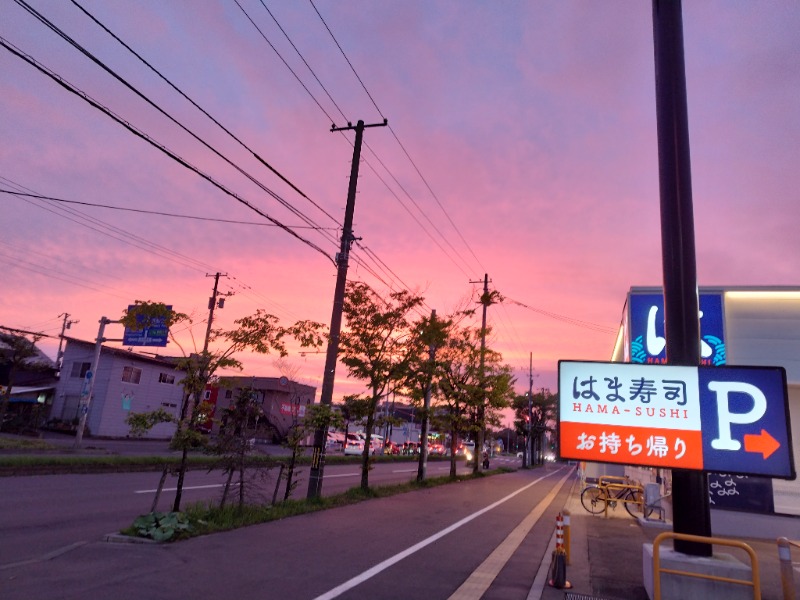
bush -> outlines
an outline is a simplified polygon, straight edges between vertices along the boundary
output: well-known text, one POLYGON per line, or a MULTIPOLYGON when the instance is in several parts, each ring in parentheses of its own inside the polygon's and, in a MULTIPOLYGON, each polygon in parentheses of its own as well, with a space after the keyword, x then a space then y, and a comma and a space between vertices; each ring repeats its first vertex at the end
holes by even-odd
POLYGON ((185 514, 178 512, 153 512, 148 514, 140 516, 133 522, 132 527, 139 537, 146 537, 160 542, 169 541, 184 532, 188 533, 192 531, 192 526, 188 518, 185 514))

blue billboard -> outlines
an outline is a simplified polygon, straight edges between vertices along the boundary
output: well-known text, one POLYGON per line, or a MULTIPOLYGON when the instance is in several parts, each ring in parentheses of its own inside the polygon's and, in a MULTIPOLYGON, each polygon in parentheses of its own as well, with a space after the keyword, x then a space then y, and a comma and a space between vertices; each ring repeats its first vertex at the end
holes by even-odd
MULTIPOLYGON (((652 293, 631 293, 629 299, 629 333, 631 362, 642 364, 667 364, 664 316, 665 312, 663 295, 652 293)), ((726 364, 726 355, 722 293, 701 293, 699 297, 699 308, 701 343, 701 364, 705 366, 720 366, 726 364)))

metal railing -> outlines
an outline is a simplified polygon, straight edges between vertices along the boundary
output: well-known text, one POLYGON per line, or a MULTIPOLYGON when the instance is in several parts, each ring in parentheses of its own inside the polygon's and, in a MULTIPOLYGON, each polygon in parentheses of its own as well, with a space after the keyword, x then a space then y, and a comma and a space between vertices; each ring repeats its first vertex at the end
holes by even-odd
POLYGON ((753 600, 761 600, 759 565, 755 551, 746 543, 730 539, 701 536, 671 532, 663 532, 656 537, 653 543, 653 566, 654 600, 661 600, 661 573, 704 579, 743 585, 753 588, 753 600), (752 580, 731 578, 727 577, 674 569, 662 568, 660 564, 660 544, 667 539, 678 539, 686 541, 735 547, 743 550, 749 555, 751 563, 752 580))

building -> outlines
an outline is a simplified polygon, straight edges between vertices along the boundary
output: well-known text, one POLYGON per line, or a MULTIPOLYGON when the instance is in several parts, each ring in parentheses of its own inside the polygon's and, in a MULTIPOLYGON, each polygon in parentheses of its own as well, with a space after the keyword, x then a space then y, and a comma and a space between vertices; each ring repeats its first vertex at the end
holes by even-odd
POLYGON ((290 428, 301 421, 305 416, 307 407, 315 402, 316 388, 295 382, 285 377, 266 377, 226 376, 221 378, 217 384, 207 386, 203 400, 215 406, 213 417, 207 424, 207 429, 212 432, 216 432, 225 425, 225 410, 231 407, 240 393, 244 390, 252 391, 264 414, 264 420, 256 424, 257 438, 266 443, 279 443, 285 440, 290 428))
MULTIPOLYGON (((699 291, 701 354, 703 364, 714 366, 782 366, 786 372, 790 437, 794 442, 791 454, 796 468, 800 465, 798 447, 800 436, 800 287, 701 287, 699 291)), ((795 480, 717 473, 708 473, 713 535, 740 535, 748 531, 756 531, 762 536, 782 535, 796 539, 800 537, 800 483, 795 480)), ((660 364, 665 362, 662 288, 631 288, 626 301, 622 325, 611 361, 647 364, 660 364)), ((671 473, 667 470, 615 465, 595 465, 588 468, 595 474, 618 474, 620 470, 643 482, 659 482, 668 516, 672 513, 668 495, 671 488, 671 473)))
MULTIPOLYGON (((4 394, 10 386, 10 397, 3 419, 3 430, 33 434, 48 417, 55 393, 57 382, 57 365, 33 344, 34 355, 23 358, 18 364, 19 358, 15 356, 15 345, 24 339, 23 348, 29 349, 30 340, 12 333, 1 332, 0 337, 0 393, 4 394)), ((29 354, 26 349, 22 356, 29 354)))
MULTIPOLYGON (((87 394, 90 379, 94 379, 93 393, 87 419, 87 435, 98 437, 125 437, 129 435, 129 428, 125 421, 130 412, 146 412, 162 409, 175 417, 179 417, 183 393, 181 382, 185 374, 176 368, 176 359, 146 356, 129 350, 106 347, 101 348, 98 366, 92 371, 96 344, 72 338, 65 338, 66 343, 60 375, 50 415, 49 425, 53 428, 74 431, 79 419, 81 395, 87 394)), ((151 439, 170 439, 176 428, 175 423, 160 423, 144 436, 151 439)))

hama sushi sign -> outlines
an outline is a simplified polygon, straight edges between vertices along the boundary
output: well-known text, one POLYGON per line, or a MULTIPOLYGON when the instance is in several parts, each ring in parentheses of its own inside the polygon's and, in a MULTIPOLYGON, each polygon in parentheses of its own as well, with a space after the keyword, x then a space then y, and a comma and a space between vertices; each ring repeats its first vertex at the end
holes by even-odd
POLYGON ((561 458, 602 462, 756 475, 793 479, 795 475, 790 432, 785 369, 778 367, 689 367, 665 365, 561 361, 559 365, 559 445, 561 458))

